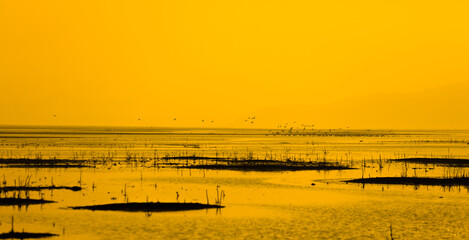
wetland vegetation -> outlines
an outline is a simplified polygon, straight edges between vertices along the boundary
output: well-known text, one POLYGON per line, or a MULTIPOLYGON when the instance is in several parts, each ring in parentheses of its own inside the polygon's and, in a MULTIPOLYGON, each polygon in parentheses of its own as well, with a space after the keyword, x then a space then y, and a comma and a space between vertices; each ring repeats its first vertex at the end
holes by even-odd
POLYGON ((238 161, 226 161, 209 164, 203 164, 185 165, 180 167, 183 168, 201 169, 218 170, 227 170, 250 171, 289 171, 324 170, 322 171, 331 170, 342 170, 353 169, 346 165, 340 165, 339 163, 323 162, 300 162, 286 161, 264 160, 240 160, 238 161))
POLYGON ((440 158, 442 157, 426 158, 421 157, 419 158, 410 158, 392 159, 389 161, 400 162, 416 163, 423 164, 429 164, 448 165, 454 165, 462 167, 469 167, 469 159, 451 158, 440 158))
POLYGON ((18 197, 9 197, 3 198, 4 197, 0 198, 0 206, 24 206, 40 204, 55 203, 55 201, 53 201, 41 199, 22 198, 18 197))
POLYGON ((80 206, 70 207, 71 209, 80 210, 89 210, 96 211, 94 210, 111 211, 117 211, 140 212, 156 212, 177 211, 181 211, 196 210, 216 208, 224 208, 224 206, 219 205, 215 205, 196 203, 188 203, 166 202, 133 202, 129 203, 119 203, 96 205, 84 206, 80 206))
POLYGON ((25 233, 24 228, 22 232, 16 232, 14 229, 14 217, 12 217, 11 220, 11 229, 9 232, 1 233, 0 234, 0 239, 33 239, 46 238, 50 237, 59 236, 58 234, 48 233, 40 233, 26 232, 25 233))
POLYGON ((19 232, 9 231, 11 232, 4 233, 0 233, 0 239, 32 239, 47 238, 56 236, 60 236, 58 234, 46 233, 41 233, 23 232, 19 232))
MULTIPOLYGON (((454 136, 438 132, 344 130, 278 129, 274 130, 150 129, 126 129, 110 130, 102 129, 62 130, 38 129, 0 131, 0 165, 3 179, 0 188, 0 206, 5 213, 2 222, 9 216, 18 216, 20 224, 39 227, 34 230, 54 232, 53 225, 74 232, 64 238, 78 239, 77 232, 105 231, 126 224, 137 229, 148 222, 143 235, 137 231, 126 233, 128 238, 145 238, 146 234, 157 231, 167 238, 173 237, 176 228, 190 229, 192 223, 207 235, 213 234, 209 227, 216 226, 226 233, 234 226, 245 231, 264 231, 261 226, 270 226, 265 221, 272 222, 284 229, 295 229, 294 235, 306 237, 315 232, 318 237, 335 238, 326 232, 315 229, 336 228, 327 222, 339 214, 346 216, 344 222, 335 222, 341 228, 334 231, 358 238, 360 229, 348 223, 353 222, 371 226, 375 221, 380 223, 375 229, 366 229, 364 235, 376 238, 389 236, 389 221, 393 221, 393 237, 416 238, 421 235, 406 228, 405 223, 417 227, 427 227, 426 233, 445 234, 440 230, 419 223, 417 218, 410 223, 404 213, 413 211, 420 205, 426 206, 422 214, 453 211, 445 205, 431 205, 429 201, 440 196, 452 201, 459 211, 464 211, 468 203, 463 192, 453 193, 449 187, 444 193, 437 189, 403 189, 393 185, 434 186, 468 186, 468 177, 465 171, 469 157, 468 147, 469 131, 454 136), (358 191, 348 183, 389 185, 376 191, 372 187, 358 191), (403 213, 388 220, 387 211, 399 212, 401 208, 403 213), (223 207, 223 220, 212 219, 212 215, 219 216, 223 207), (285 216, 294 216, 297 221, 290 224, 285 216), (36 223, 33 219, 41 219, 49 224, 36 223), (154 212, 158 214, 158 221, 150 215, 154 212), (209 193, 216 196, 213 201, 209 197, 209 193), (394 205, 386 205, 391 198, 394 205), (357 196, 367 196, 357 201, 357 196), (309 212, 321 213, 313 216, 309 212), (73 224, 79 220, 79 227, 73 224), (188 211, 203 209, 208 211, 188 211)), ((451 222, 467 220, 465 216, 451 215, 451 222)), ((465 228, 457 228, 462 233, 469 233, 465 228)), ((436 221, 438 215, 428 221, 436 221)))
POLYGON ((379 184, 387 184, 410 185, 422 185, 445 186, 469 186, 469 177, 465 177, 443 178, 419 177, 386 177, 366 178, 349 180, 343 181, 349 183, 356 183, 379 184))

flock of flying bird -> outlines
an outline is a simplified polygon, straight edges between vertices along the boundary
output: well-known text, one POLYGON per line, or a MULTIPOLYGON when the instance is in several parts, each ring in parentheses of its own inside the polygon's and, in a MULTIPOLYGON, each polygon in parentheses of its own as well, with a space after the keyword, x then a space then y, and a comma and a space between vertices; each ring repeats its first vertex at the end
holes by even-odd
MULTIPOLYGON (((294 129, 302 129, 304 130, 309 129, 313 129, 315 125, 316 124, 304 124, 304 123, 300 125, 302 127, 295 126, 297 122, 289 123, 288 122, 283 125, 282 124, 278 125, 277 129, 283 129, 280 131, 284 132, 286 131, 290 132, 294 129)), ((249 116, 248 118, 243 121, 249 124, 254 124, 256 119, 256 116, 249 116)), ((204 123, 214 123, 214 120, 208 120, 202 119, 201 122, 204 123)), ((173 121, 176 121, 177 119, 178 118, 173 118, 173 121)), ((54 114, 53 117, 55 118, 58 116, 54 114)), ((141 121, 141 117, 136 120, 141 121)))
MULTIPOLYGON (((256 117, 255 116, 249 117, 243 121, 250 123, 250 124, 254 124, 255 122, 256 117)), ((201 122, 204 123, 214 123, 214 120, 207 120, 207 121, 204 119, 202 119, 201 122)), ((173 118, 173 121, 176 121, 177 119, 178 118, 173 118)), ((138 118, 138 121, 141 121, 141 118, 138 118)), ((56 116, 55 114, 54 117, 56 116)))

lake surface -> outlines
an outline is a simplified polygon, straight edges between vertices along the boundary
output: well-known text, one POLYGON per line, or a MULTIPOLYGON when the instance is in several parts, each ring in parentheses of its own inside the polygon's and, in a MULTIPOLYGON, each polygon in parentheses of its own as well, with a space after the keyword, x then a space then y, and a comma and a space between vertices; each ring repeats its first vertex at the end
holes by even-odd
POLYGON ((100 164, 90 168, 41 168, 2 166, 0 179, 10 186, 28 177, 34 186, 51 185, 83 186, 84 190, 76 192, 62 190, 31 192, 30 197, 56 201, 57 203, 16 207, 0 206, 0 232, 10 232, 12 215, 16 231, 49 232, 61 235, 50 239, 315 239, 390 239, 391 233, 395 239, 454 239, 469 238, 469 193, 467 187, 461 187, 345 184, 344 180, 365 177, 396 176, 440 177, 453 174, 466 173, 466 168, 391 162, 386 160, 396 158, 415 157, 469 158, 469 131, 341 130, 314 130, 280 131, 276 129, 206 129, 59 127, 54 128, 5 126, 0 129, 0 158, 65 159, 80 161, 99 160, 100 164), (356 168, 351 170, 311 171, 243 171, 172 168, 160 158, 166 156, 196 156, 244 159, 298 161, 323 161, 341 163, 356 168), (217 194, 223 193, 222 209, 151 213, 72 210, 67 207, 98 204, 153 201, 168 202, 207 202, 214 203, 217 194))

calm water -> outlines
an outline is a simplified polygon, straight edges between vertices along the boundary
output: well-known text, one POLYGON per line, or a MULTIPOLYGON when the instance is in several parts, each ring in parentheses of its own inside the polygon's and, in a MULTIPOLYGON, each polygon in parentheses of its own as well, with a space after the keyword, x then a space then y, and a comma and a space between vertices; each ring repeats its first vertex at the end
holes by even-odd
POLYGON ((405 186, 344 184, 343 180, 354 178, 384 176, 442 176, 446 173, 466 170, 427 165, 387 163, 379 169, 379 159, 403 157, 444 157, 469 158, 469 131, 450 131, 328 130, 293 133, 288 136, 275 134, 276 130, 202 129, 97 128, 27 128, 3 127, 0 131, 0 157, 55 158, 80 160, 97 159, 109 161, 94 168, 1 168, 1 178, 11 185, 17 180, 30 176, 34 185, 82 185, 85 189, 77 193, 63 190, 32 192, 30 197, 58 201, 56 203, 24 208, 0 207, 0 232, 11 230, 11 216, 15 218, 15 231, 50 232, 60 234, 56 239, 176 239, 205 239, 209 238, 252 239, 390 239, 390 224, 396 239, 454 239, 469 238, 469 193, 467 188, 419 187, 405 186), (165 156, 195 155, 199 156, 242 157, 250 156, 261 159, 290 159, 296 161, 323 160, 350 164, 358 169, 337 171, 254 172, 199 170, 153 167, 152 159, 165 156), (212 204, 219 189, 225 192, 223 204, 227 207, 219 211, 215 209, 164 213, 95 212, 83 210, 71 210, 66 207, 73 206, 133 201, 190 202, 206 202, 206 190, 212 204), (130 157, 147 161, 147 164, 129 164, 125 162, 130 157))

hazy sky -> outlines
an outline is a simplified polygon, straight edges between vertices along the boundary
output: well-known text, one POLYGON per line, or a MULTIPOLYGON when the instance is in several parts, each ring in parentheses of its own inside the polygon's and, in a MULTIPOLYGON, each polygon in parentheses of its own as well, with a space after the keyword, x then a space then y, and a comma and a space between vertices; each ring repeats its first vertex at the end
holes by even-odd
POLYGON ((469 1, 396 0, 276 1, 237 0, 203 1, 149 1, 45 0, 37 1, 1 0, 0 5, 0 124, 69 125, 117 125, 193 127, 273 127, 286 122, 315 123, 318 128, 469 128, 469 1), (254 124, 248 124, 243 120, 250 116, 257 116, 254 124))

